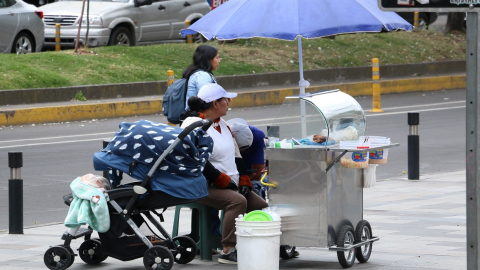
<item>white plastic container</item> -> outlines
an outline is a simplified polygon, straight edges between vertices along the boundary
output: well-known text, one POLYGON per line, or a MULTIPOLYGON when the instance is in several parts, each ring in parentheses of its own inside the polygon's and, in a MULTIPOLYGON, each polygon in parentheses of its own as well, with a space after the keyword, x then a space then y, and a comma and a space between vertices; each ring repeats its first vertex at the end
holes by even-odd
MULTIPOLYGON (((369 152, 367 151, 359 152, 354 151, 348 152, 340 159, 341 166, 344 168, 352 168, 363 169, 368 168, 368 162, 369 152)), ((352 149, 364 150, 369 147, 369 144, 359 140, 360 141, 340 141, 339 147, 343 149, 352 149)))
POLYGON ((281 220, 271 221, 259 221, 255 222, 249 221, 242 221, 243 217, 236 219, 236 232, 237 242, 236 246, 237 252, 237 260, 238 270, 279 270, 279 259, 281 228, 281 220))
POLYGON ((367 170, 366 168, 363 172, 364 175, 363 180, 364 178, 364 183, 363 187, 366 188, 370 188, 376 185, 376 167, 379 165, 375 164, 369 164, 367 170))
MULTIPOLYGON (((376 149, 378 150, 373 150, 369 152, 369 164, 383 164, 387 163, 388 155, 388 149, 376 149)), ((387 145, 390 145, 390 138, 378 136, 377 136, 362 136, 358 139, 363 141, 367 137, 368 137, 368 142, 372 148, 375 147, 387 145)))

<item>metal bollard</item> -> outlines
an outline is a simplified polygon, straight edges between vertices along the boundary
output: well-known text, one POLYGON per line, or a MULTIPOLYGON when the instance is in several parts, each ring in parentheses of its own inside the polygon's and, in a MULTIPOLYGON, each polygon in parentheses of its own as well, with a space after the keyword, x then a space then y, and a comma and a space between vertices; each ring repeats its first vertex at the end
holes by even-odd
MULTIPOLYGON (((172 70, 168 70, 167 73, 167 85, 170 86, 174 81, 174 71, 172 70)), ((176 126, 178 125, 168 122, 168 125, 172 126, 176 126)))
POLYGON ((60 24, 56 23, 58 24, 55 24, 56 31, 55 34, 55 51, 60 51, 61 49, 61 47, 60 42, 61 44, 60 35, 60 24))
POLYGON ((418 28, 419 24, 419 12, 414 12, 414 25, 412 25, 416 28, 418 28))
POLYGON ((167 73, 167 85, 170 86, 174 81, 174 71, 172 70, 168 70, 167 73))
MULTIPOLYGON (((193 43, 193 39, 192 35, 187 35, 187 43, 193 43)), ((187 20, 186 19, 185 23, 187 27, 187 28, 191 25, 191 21, 187 20)))
POLYGON ((380 84, 379 79, 380 79, 379 70, 379 62, 378 58, 373 58, 372 61, 372 75, 373 85, 372 83, 373 91, 372 95, 373 101, 373 107, 371 111, 369 112, 384 112, 381 108, 380 88, 380 84))
POLYGON ((8 188, 9 194, 9 234, 23 234, 23 181, 21 178, 21 167, 23 167, 23 156, 22 152, 8 152, 8 165, 10 168, 10 176, 8 188))
POLYGON ((420 180, 419 173, 419 156, 420 158, 419 141, 418 129, 419 121, 419 113, 408 113, 408 123, 409 127, 408 144, 408 180, 420 180))

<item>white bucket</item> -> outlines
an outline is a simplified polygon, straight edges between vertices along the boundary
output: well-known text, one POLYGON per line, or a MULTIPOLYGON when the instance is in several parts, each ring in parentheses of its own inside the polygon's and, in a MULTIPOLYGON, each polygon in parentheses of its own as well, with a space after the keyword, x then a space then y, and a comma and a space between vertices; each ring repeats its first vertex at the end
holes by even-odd
POLYGON ((279 259, 281 227, 281 221, 258 221, 254 222, 250 221, 244 221, 238 218, 236 220, 236 233, 237 242, 236 246, 237 252, 237 264, 239 270, 279 270, 279 259))

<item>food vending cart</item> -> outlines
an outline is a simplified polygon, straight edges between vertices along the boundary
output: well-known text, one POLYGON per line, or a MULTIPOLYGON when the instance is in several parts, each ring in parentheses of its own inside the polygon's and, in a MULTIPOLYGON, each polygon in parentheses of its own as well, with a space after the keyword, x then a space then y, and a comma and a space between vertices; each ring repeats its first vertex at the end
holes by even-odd
POLYGON ((385 152, 398 144, 368 146, 367 137, 361 141, 357 139, 365 135, 366 123, 364 111, 354 98, 338 90, 330 90, 296 96, 287 97, 278 112, 273 123, 267 130, 268 138, 266 153, 268 164, 269 185, 268 200, 270 206, 274 206, 281 217, 281 245, 288 245, 300 247, 325 247, 332 251, 336 251, 339 262, 345 268, 352 266, 356 259, 362 263, 368 261, 372 250, 372 243, 380 238, 373 235, 371 226, 363 217, 363 201, 364 175, 369 169, 368 155, 377 155, 377 163, 385 163, 387 158, 385 152), (320 144, 312 141, 313 135, 321 135, 325 141, 320 144), (384 160, 378 162, 379 153, 384 160))

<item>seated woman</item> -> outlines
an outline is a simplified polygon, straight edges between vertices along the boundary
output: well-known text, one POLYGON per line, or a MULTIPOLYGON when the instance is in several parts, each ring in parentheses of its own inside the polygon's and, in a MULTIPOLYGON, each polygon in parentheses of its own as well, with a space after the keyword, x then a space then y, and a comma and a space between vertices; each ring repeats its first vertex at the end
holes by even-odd
POLYGON ((208 189, 209 195, 197 202, 207 205, 216 209, 224 211, 224 217, 222 231, 222 240, 223 250, 219 256, 219 263, 235 264, 237 263, 235 227, 235 219, 241 214, 255 210, 261 210, 269 205, 259 196, 251 191, 252 187, 248 174, 236 143, 230 129, 226 123, 221 117, 226 116, 231 98, 237 97, 237 93, 227 93, 219 84, 211 84, 207 84, 200 89, 197 96, 190 97, 188 101, 189 109, 185 112, 182 127, 185 127, 200 118, 204 119, 209 118, 214 122, 207 132, 213 140, 214 144, 213 152, 204 170, 204 174, 209 183, 208 189))

